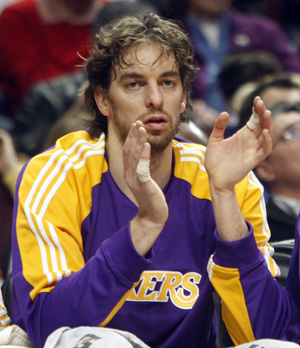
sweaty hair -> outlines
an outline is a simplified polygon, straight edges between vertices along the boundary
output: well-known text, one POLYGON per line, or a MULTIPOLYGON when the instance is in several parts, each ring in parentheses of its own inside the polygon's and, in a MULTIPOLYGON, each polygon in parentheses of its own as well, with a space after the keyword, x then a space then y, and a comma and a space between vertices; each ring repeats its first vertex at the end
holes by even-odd
POLYGON ((144 43, 156 43, 161 49, 161 56, 165 54, 174 56, 178 68, 183 89, 187 97, 186 111, 181 116, 181 121, 186 121, 187 118, 186 113, 191 111, 192 107, 190 97, 192 82, 198 69, 193 65, 194 53, 193 47, 187 36, 175 22, 161 18, 157 15, 152 13, 146 13, 141 19, 134 16, 128 16, 117 19, 102 27, 96 36, 94 48, 92 50, 86 66, 89 84, 85 92, 85 99, 86 107, 93 117, 90 128, 91 135, 97 137, 102 132, 107 132, 107 117, 101 114, 95 102, 94 96, 98 89, 102 89, 102 93, 108 93, 110 87, 111 79, 115 78, 116 72, 114 67, 118 65, 122 67, 131 65, 126 60, 126 55, 128 51, 144 43))

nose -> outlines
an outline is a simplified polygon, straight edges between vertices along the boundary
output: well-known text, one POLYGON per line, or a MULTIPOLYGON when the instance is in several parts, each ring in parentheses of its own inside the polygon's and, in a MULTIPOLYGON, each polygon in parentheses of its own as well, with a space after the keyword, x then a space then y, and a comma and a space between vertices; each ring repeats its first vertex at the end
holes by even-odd
POLYGON ((163 99, 162 94, 158 85, 156 83, 154 84, 150 84, 147 86, 146 105, 147 108, 159 109, 162 105, 163 99))

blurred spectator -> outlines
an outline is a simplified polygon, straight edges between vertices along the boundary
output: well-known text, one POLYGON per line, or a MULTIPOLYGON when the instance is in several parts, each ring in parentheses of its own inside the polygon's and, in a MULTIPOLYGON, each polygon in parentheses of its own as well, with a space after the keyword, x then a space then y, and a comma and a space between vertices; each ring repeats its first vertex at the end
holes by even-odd
POLYGON ((119 1, 114 0, 102 7, 97 16, 95 21, 94 28, 94 35, 96 35, 100 27, 107 24, 107 23, 116 18, 121 16, 128 15, 140 16, 147 12, 157 13, 159 15, 161 14, 158 8, 151 3, 147 1, 137 0, 117 0, 119 1))
POLYGON ((65 112, 71 107, 78 97, 78 91, 86 79, 86 71, 81 69, 80 71, 44 82, 38 83, 34 85, 23 99, 20 108, 15 117, 15 126, 12 133, 15 139, 18 151, 26 154, 30 157, 37 154, 42 151, 42 145, 50 129, 55 122, 60 119, 65 112))
POLYGON ((1 13, 4 9, 6 7, 9 5, 10 5, 18 1, 21 1, 19 0, 1 0, 0 5, 0 15, 1 13))
POLYGON ((291 103, 291 104, 300 102, 300 87, 299 76, 298 74, 288 75, 283 74, 275 77, 269 81, 265 81, 254 88, 245 98, 240 109, 239 114, 239 124, 238 128, 243 127, 247 122, 249 118, 252 113, 252 103, 255 96, 260 96, 264 102, 267 108, 270 108, 276 104, 283 101, 291 103))
MULTIPOLYGON (((57 123, 55 127, 67 127, 72 126, 72 121, 77 124, 75 108, 71 120, 64 119, 60 121, 61 116, 75 103, 77 103, 78 91, 86 79, 86 74, 85 70, 81 70, 72 74, 35 84, 23 99, 15 118, 16 125, 13 134, 16 140, 17 147, 18 151, 25 153, 30 157, 35 155, 43 150, 43 144, 48 133, 53 124, 57 123)), ((149 11, 158 13, 158 10, 152 5, 144 1, 120 1, 114 1, 103 6, 98 13, 94 22, 93 35, 96 35, 99 28, 118 16, 129 14, 138 16, 149 11)), ((190 125, 182 125, 180 135, 196 142, 206 143, 207 139, 206 135, 194 125, 192 130, 190 125)), ((78 111, 82 115, 82 108, 78 111)))
MULTIPOLYGON (((172 5, 172 10, 169 15, 181 20, 184 24, 192 40, 196 53, 196 58, 200 68, 194 87, 193 99, 203 99, 209 107, 220 112, 228 109, 218 82, 218 76, 222 62, 226 56, 230 53, 238 51, 265 51, 274 56, 281 62, 284 71, 291 72, 300 72, 300 68, 297 56, 292 50, 285 35, 277 23, 265 17, 246 14, 237 11, 231 7, 231 0, 216 1, 198 0, 170 0, 172 5)), ((201 127, 200 121, 200 117, 197 117, 196 123, 201 127)), ((195 104, 195 113, 197 113, 197 105, 195 104)))
POLYGON ((238 123, 238 115, 235 109, 237 107, 233 103, 235 100, 233 98, 240 87, 245 85, 247 83, 259 84, 268 79, 282 72, 282 67, 279 61, 272 55, 264 51, 263 52, 255 51, 250 51, 248 52, 234 52, 228 55, 224 60, 220 68, 220 72, 218 76, 220 87, 226 101, 230 115, 232 132, 236 130, 238 123))
POLYGON ((14 123, 12 119, 8 116, 7 111, 9 108, 9 107, 11 100, 10 96, 6 94, 0 85, 0 129, 3 129, 9 132, 11 132, 14 127, 14 123))
POLYGON ((300 6, 300 0, 283 0, 285 1, 280 1, 278 15, 278 20, 281 26, 287 35, 291 43, 294 47, 297 52, 299 57, 300 62, 300 26, 299 22, 300 6))
POLYGON ((295 214, 300 208, 300 190, 299 181, 300 173, 298 168, 300 168, 299 146, 300 134, 297 130, 300 125, 300 91, 299 76, 295 75, 289 76, 285 75, 281 75, 269 81, 263 83, 259 85, 246 97, 239 114, 240 127, 244 126, 252 112, 252 106, 249 102, 257 95, 261 97, 267 107, 272 111, 273 131, 273 153, 255 169, 256 174, 264 186, 267 206, 268 219, 272 237, 271 241, 276 241, 293 238, 296 220, 295 214))
POLYGON ((266 1, 262 0, 246 0, 240 1, 242 0, 232 0, 232 5, 239 11, 244 12, 242 13, 254 14, 267 15, 267 6, 266 1))
POLYGON ((22 0, 5 8, 0 17, 0 86, 13 99, 6 114, 13 115, 18 110, 21 100, 34 84, 75 72, 82 68, 83 61, 81 57, 88 57, 92 41, 92 25, 99 8, 103 5, 98 0, 22 0))
POLYGON ((1 228, 0 235, 0 279, 6 277, 8 271, 10 256, 10 245, 12 222, 13 201, 15 188, 17 177, 21 168, 25 161, 17 156, 11 136, 1 128, 0 130, 0 224, 1 228))
POLYGON ((231 101, 233 96, 238 89, 240 87, 244 84, 250 82, 255 82, 259 84, 264 81, 267 77, 276 75, 282 72, 282 67, 279 61, 272 55, 266 52, 251 52, 235 52, 227 56, 222 63, 218 77, 221 89, 227 104, 231 105, 231 101))
POLYGON ((273 149, 271 155, 264 160, 256 167, 255 171, 259 179, 261 179, 270 193, 270 196, 267 203, 267 209, 268 221, 271 232, 271 241, 279 241, 294 238, 295 228, 298 215, 300 211, 300 186, 299 184, 300 172, 300 104, 291 104, 287 102, 280 102, 270 109, 272 113, 273 133, 272 139, 273 141, 273 149))
POLYGON ((253 14, 257 14, 266 16, 278 21, 278 20, 280 16, 280 5, 285 2, 287 1, 285 0, 233 0, 232 5, 238 10, 245 13, 253 14))

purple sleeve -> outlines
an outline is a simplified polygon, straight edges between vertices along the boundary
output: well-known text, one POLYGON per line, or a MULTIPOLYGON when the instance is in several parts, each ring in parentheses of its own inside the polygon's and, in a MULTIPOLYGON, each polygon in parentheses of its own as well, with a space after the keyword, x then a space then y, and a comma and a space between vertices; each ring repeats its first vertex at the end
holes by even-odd
POLYGON ((286 291, 274 280, 264 256, 257 246, 252 227, 249 225, 250 230, 247 236, 243 239, 232 242, 228 242, 222 241, 216 234, 216 251, 213 257, 214 269, 212 279, 213 284, 225 304, 225 323, 231 325, 231 336, 237 338, 235 342, 246 341, 252 338, 256 339, 268 337, 275 339, 284 339, 290 316, 290 299, 286 291), (240 326, 240 330, 236 330, 235 325, 240 326), (236 323, 232 317, 237 316, 236 323), (238 303, 241 308, 236 308, 238 303), (266 318, 272 318, 272 320, 266 320, 266 318), (232 322, 228 321, 229 317, 232 322))
POLYGON ((72 327, 81 326, 98 326, 113 314, 115 309, 121 307, 125 300, 125 295, 139 279, 140 275, 152 262, 152 252, 149 253, 148 258, 144 258, 137 253, 132 243, 128 224, 110 238, 104 241, 96 253, 82 269, 59 281, 51 291, 39 293, 33 303, 28 295, 31 290, 21 274, 14 274, 14 284, 17 301, 27 302, 23 307, 22 316, 27 323, 26 331, 36 347, 42 347, 49 334, 59 327, 66 326, 72 327), (30 290, 25 292, 24 288, 30 290))
MULTIPOLYGON (((290 72, 300 72, 299 55, 294 51, 285 34, 276 22, 265 17, 260 16, 248 15, 242 14, 236 11, 232 11, 232 20, 233 38, 236 35, 247 35, 250 39, 250 45, 246 47, 249 50, 264 50, 274 55, 282 66, 285 71, 290 72)), ((233 40, 231 50, 234 51, 242 49, 233 40)))
POLYGON ((289 340, 293 341, 300 344, 300 266, 299 268, 300 261, 300 257, 299 250, 300 246, 299 242, 300 236, 300 215, 299 215, 296 227, 295 238, 295 243, 290 264, 286 287, 287 290, 291 295, 293 303, 292 308, 292 318, 288 332, 287 336, 289 340))

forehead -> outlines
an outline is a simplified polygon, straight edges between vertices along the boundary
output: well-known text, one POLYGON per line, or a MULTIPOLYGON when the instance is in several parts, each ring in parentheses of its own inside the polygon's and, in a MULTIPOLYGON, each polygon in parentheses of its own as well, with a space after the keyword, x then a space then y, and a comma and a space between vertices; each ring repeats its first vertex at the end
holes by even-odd
POLYGON ((117 75, 122 74, 120 73, 125 72, 137 71, 147 73, 152 73, 166 70, 170 70, 178 72, 178 67, 175 60, 174 54, 166 52, 161 46, 155 43, 142 43, 130 49, 125 52, 124 57, 120 61, 115 67, 117 75))
POLYGON ((269 88, 265 91, 261 93, 261 97, 264 101, 264 102, 267 107, 271 107, 279 102, 284 101, 288 102, 292 104, 295 103, 300 102, 300 91, 296 88, 274 87, 270 87, 272 88, 269 88))
POLYGON ((218 11, 222 11, 227 10, 230 6, 232 2, 232 0, 188 0, 188 4, 192 5, 197 8, 202 9, 208 9, 218 11))

